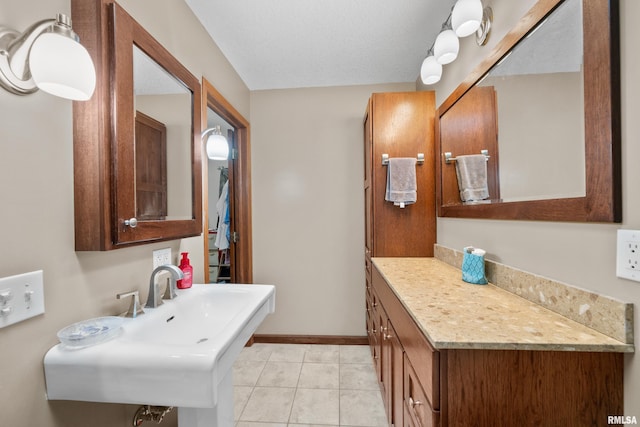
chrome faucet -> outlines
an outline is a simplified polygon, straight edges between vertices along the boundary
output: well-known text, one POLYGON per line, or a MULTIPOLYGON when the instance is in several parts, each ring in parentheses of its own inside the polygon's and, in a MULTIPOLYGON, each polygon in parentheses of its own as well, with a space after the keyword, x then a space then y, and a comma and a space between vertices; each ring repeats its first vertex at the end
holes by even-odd
POLYGON ((144 308, 156 308, 162 304, 162 297, 158 289, 158 286, 155 281, 156 275, 164 271, 169 272, 171 276, 168 281, 165 294, 165 298, 170 299, 174 298, 177 294, 176 292, 177 286, 176 281, 183 278, 183 273, 179 268, 171 264, 166 264, 160 266, 153 270, 150 279, 148 298, 144 308))

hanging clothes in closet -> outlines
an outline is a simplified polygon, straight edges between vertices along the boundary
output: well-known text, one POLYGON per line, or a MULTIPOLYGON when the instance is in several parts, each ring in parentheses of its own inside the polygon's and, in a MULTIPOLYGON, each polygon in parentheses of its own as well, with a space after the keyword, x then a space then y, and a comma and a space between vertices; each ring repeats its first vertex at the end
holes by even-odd
POLYGON ((220 250, 229 249, 229 243, 230 232, 229 228, 230 222, 228 190, 229 181, 227 180, 222 188, 221 193, 216 205, 216 208, 218 216, 218 230, 215 243, 216 247, 220 250))

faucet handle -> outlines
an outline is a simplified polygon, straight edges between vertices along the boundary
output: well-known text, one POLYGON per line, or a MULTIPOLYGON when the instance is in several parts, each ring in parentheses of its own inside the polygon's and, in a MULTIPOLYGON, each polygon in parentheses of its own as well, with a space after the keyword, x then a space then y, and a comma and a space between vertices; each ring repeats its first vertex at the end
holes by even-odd
POLYGON ((139 293, 137 290, 135 291, 126 292, 117 294, 115 298, 120 299, 131 297, 130 305, 127 311, 123 313, 124 317, 134 318, 140 315, 144 314, 144 310, 140 303, 139 297, 139 293))

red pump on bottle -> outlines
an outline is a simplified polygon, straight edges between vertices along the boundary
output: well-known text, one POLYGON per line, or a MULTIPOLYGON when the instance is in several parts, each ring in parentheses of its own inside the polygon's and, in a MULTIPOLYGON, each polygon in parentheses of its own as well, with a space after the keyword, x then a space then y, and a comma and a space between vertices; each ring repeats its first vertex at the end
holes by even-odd
POLYGON ((183 274, 183 278, 177 281, 177 288, 184 289, 191 288, 192 284, 193 267, 190 265, 190 261, 188 257, 188 252, 182 252, 181 254, 182 256, 179 267, 183 274))

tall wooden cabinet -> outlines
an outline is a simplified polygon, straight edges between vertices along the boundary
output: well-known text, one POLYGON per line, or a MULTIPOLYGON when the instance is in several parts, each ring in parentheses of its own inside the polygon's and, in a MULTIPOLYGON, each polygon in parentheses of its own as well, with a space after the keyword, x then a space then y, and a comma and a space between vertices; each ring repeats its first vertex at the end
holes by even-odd
POLYGON ((365 207, 365 257, 366 279, 366 324, 370 345, 385 400, 389 425, 402 425, 403 400, 396 397, 403 395, 403 352, 395 332, 372 286, 372 270, 371 257, 432 257, 436 235, 435 174, 434 144, 435 94, 431 92, 409 92, 405 93, 374 93, 369 100, 364 120, 365 167, 364 185, 365 207), (417 157, 419 152, 424 154, 424 162, 416 165, 417 193, 417 202, 402 209, 384 200, 387 181, 387 166, 382 163, 383 154, 387 154, 389 158, 400 157, 417 157))
POLYGON ((406 93, 375 93, 370 98, 364 119, 365 151, 365 173, 364 182, 365 204, 365 250, 367 256, 433 256, 433 247, 436 233, 434 135, 435 113, 435 94, 431 92, 408 92, 406 93), (417 157, 418 153, 425 153, 425 162, 416 166, 417 190, 417 202, 402 209, 384 200, 387 180, 387 166, 382 164, 382 155, 387 153, 390 158, 399 157, 417 157))

